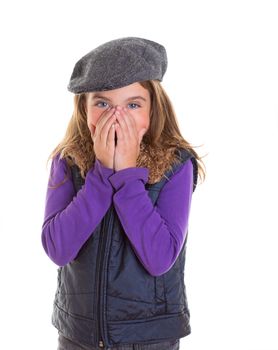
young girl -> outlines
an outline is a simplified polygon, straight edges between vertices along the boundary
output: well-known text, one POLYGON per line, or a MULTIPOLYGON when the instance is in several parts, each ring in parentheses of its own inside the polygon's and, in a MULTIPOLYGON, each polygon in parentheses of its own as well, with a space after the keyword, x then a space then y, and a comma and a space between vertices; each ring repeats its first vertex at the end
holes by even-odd
POLYGON ((59 349, 119 349, 145 349, 154 350, 179 349, 179 339, 191 333, 190 317, 184 281, 184 270, 189 217, 192 194, 196 187, 198 174, 202 173, 204 179, 205 173, 201 165, 202 160, 180 133, 174 111, 166 92, 160 84, 167 68, 167 57, 165 47, 153 41, 136 37, 126 37, 107 42, 91 51, 76 63, 67 89, 74 93, 74 111, 64 138, 51 154, 52 161, 46 197, 44 221, 42 228, 42 245, 49 258, 58 266, 57 289, 53 306, 52 323, 58 330, 59 349))

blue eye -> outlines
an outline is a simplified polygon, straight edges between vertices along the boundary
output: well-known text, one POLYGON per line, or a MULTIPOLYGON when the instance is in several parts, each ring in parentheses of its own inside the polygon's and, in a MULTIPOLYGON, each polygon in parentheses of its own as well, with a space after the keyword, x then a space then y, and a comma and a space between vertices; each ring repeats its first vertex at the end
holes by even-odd
MULTIPOLYGON (((135 105, 139 107, 139 108, 141 107, 137 104, 135 103, 131 103, 128 105, 135 105)), ((138 109, 136 108, 130 108, 133 109, 138 109)))
MULTIPOLYGON (((96 106, 101 107, 107 107, 108 103, 107 105, 107 102, 103 101, 100 101, 96 103, 96 106), (106 105, 103 105, 104 104, 106 105)), ((131 106, 138 106, 134 108, 132 107, 131 108, 131 109, 135 109, 140 108, 140 105, 139 105, 135 103, 130 103, 129 106, 131 106)))
POLYGON ((108 104, 106 102, 102 101, 99 102, 95 105, 99 106, 99 104, 104 104, 102 103, 108 104))

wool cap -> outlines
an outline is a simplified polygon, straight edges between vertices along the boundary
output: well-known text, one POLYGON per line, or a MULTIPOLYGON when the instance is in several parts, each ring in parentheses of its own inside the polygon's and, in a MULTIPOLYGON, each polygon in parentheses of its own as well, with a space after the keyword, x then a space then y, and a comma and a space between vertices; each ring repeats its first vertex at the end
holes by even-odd
POLYGON ((150 80, 162 80, 167 68, 167 54, 164 46, 151 40, 137 37, 124 37, 109 41, 97 47, 78 60, 75 65, 69 83, 67 87, 69 91, 77 94, 85 92, 110 90, 120 88, 135 82, 150 80))

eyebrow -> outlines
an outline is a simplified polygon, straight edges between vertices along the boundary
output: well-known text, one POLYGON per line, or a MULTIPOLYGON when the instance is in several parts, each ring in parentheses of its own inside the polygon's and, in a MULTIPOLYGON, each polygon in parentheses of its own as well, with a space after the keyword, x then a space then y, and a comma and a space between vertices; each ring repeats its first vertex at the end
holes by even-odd
MULTIPOLYGON (((98 98, 106 100, 110 102, 112 101, 108 98, 104 96, 99 94, 95 94, 92 98, 92 99, 96 99, 98 98)), ((140 99, 145 101, 146 103, 146 99, 144 97, 140 96, 131 96, 133 97, 129 97, 129 98, 125 100, 127 101, 140 99)))

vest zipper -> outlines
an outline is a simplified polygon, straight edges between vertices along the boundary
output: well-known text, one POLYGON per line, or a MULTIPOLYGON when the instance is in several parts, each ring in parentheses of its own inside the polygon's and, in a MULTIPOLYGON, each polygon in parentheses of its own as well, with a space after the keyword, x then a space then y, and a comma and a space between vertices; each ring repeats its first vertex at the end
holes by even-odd
MULTIPOLYGON (((101 305, 102 305, 101 300, 101 295, 100 290, 102 285, 101 282, 101 273, 100 268, 102 265, 106 243, 106 238, 107 234, 105 228, 106 226, 104 222, 102 227, 103 229, 100 233, 100 234, 97 259, 97 272, 96 274, 98 283, 96 301, 97 311, 96 313, 98 318, 97 321, 98 324, 97 331, 98 346, 103 349, 105 345, 104 343, 102 330, 101 326, 103 323, 101 305)), ((109 213, 107 221, 109 225, 111 213, 111 207, 109 213)))
POLYGON ((103 231, 100 231, 99 244, 98 248, 98 252, 97 261, 98 261, 97 266, 97 294, 96 299, 97 313, 96 311, 97 319, 97 332, 98 346, 100 347, 104 347, 104 343, 102 339, 100 321, 100 295, 101 279, 100 266, 101 261, 102 249, 103 231))
POLYGON ((99 243, 98 247, 97 264, 97 271, 96 275, 97 285, 96 302, 96 306, 97 310, 96 309, 97 321, 97 332, 98 346, 100 347, 104 347, 104 345, 101 334, 100 319, 100 302, 99 298, 100 292, 99 293, 101 280, 100 268, 101 252, 103 236, 102 231, 100 231, 99 243))

